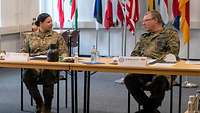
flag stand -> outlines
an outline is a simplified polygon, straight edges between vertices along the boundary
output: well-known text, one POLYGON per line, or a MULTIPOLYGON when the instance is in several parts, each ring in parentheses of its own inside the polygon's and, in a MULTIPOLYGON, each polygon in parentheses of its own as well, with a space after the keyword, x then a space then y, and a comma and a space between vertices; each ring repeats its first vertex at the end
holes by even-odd
MULTIPOLYGON (((188 76, 186 76, 185 80, 182 85, 183 88, 197 88, 199 86, 197 84, 189 82, 188 80, 188 76)), ((191 59, 189 57, 190 49, 189 51, 190 47, 190 41, 188 41, 187 50, 187 60, 191 59)))

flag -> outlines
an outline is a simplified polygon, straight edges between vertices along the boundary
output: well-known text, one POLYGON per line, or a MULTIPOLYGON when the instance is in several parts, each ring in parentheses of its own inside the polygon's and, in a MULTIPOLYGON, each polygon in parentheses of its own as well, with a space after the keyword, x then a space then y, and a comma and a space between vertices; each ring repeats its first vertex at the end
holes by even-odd
POLYGON ((107 0, 106 13, 105 11, 104 22, 104 26, 107 30, 108 29, 113 26, 114 22, 113 21, 113 16, 112 5, 112 1, 111 0, 107 0))
POLYGON ((70 0, 71 6, 71 14, 70 18, 71 20, 75 17, 76 5, 76 0, 70 0))
POLYGON ((155 0, 147 0, 147 7, 148 11, 150 11, 155 10, 156 6, 155 8, 155 0))
POLYGON ((180 28, 180 17, 179 4, 178 0, 173 0, 172 5, 172 15, 173 25, 178 31, 180 28))
POLYGON ((94 17, 95 17, 97 22, 100 24, 102 24, 102 0, 95 0, 94 13, 94 17))
POLYGON ((159 7, 160 5, 160 0, 157 0, 157 3, 159 7))
POLYGON ((126 3, 127 14, 126 15, 126 24, 130 32, 133 33, 135 32, 135 24, 139 19, 139 9, 138 0, 128 0, 126 3))
POLYGON ((77 0, 70 0, 71 8, 71 14, 70 19, 73 20, 74 24, 73 23, 73 27, 76 31, 78 28, 78 13, 77 4, 77 0))
POLYGON ((189 5, 189 0, 180 0, 179 3, 179 7, 181 16, 180 23, 180 27, 183 34, 184 44, 189 43, 190 35, 190 20, 189 5))
POLYGON ((118 0, 117 7, 117 20, 123 24, 124 19, 124 15, 123 11, 124 5, 121 1, 122 0, 118 0))
POLYGON ((60 28, 62 29, 64 25, 64 14, 62 6, 63 6, 62 0, 58 0, 57 5, 59 16, 60 28))
POLYGON ((102 24, 103 19, 102 18, 102 0, 95 0, 94 9, 94 18, 96 18, 96 30, 100 29, 99 28, 99 24, 102 24))
POLYGON ((162 17, 164 23, 167 24, 169 22, 168 9, 168 0, 160 0, 160 13, 162 17))

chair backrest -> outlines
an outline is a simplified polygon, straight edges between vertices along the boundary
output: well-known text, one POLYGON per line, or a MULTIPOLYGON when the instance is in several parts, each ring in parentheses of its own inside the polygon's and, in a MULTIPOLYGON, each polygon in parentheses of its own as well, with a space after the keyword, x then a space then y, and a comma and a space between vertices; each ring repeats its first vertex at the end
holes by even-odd
POLYGON ((67 31, 66 29, 66 31, 62 33, 62 35, 64 39, 68 45, 69 46, 73 47, 77 47, 78 45, 78 41, 80 30, 75 30, 77 31, 68 29, 67 31))

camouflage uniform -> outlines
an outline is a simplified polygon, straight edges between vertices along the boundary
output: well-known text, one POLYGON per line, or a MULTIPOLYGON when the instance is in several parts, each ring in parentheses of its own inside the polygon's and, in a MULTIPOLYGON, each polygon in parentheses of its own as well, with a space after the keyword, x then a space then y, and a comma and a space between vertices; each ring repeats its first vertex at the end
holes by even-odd
POLYGON ((59 54, 60 55, 64 56, 68 56, 68 49, 66 44, 62 36, 57 33, 58 32, 53 31, 51 32, 44 33, 40 32, 34 32, 30 34, 25 37, 24 42, 23 48, 22 48, 21 52, 25 52, 30 53, 30 56, 41 55, 45 55, 47 54, 48 46, 51 44, 58 44, 59 54))
POLYGON ((146 33, 142 34, 142 35, 139 42, 136 45, 134 49, 131 54, 131 56, 142 56, 149 57, 155 59, 162 59, 165 55, 170 53, 176 55, 178 57, 180 43, 177 32, 172 29, 168 28, 169 29, 164 29, 164 30, 158 33, 146 33))
MULTIPOLYGON (((23 80, 30 94, 34 99, 37 105, 37 113, 41 113, 42 109, 45 108, 46 112, 50 112, 53 96, 54 85, 56 78, 57 71, 50 70, 34 69, 24 69, 23 74, 23 80), (38 83, 43 84, 43 89, 44 103, 37 87, 37 85, 38 83)), ((45 55, 47 54, 48 46, 51 44, 57 44, 58 46, 59 55, 66 56, 68 56, 68 49, 66 44, 62 36, 60 36, 57 32, 51 31, 49 32, 44 33, 40 32, 34 32, 30 34, 25 37, 24 42, 23 48, 22 48, 21 52, 26 52, 30 54, 30 56, 41 55, 45 55)))
MULTIPOLYGON (((125 77, 124 82, 127 88, 133 96, 137 102, 141 105, 143 105, 144 111, 146 113, 150 112, 150 111, 154 112, 161 104, 165 94, 165 90, 169 89, 169 82, 166 76, 158 75, 156 75, 156 76, 152 74, 148 75, 142 74, 136 74, 130 73, 132 74, 129 74, 125 77), (145 94, 143 90, 149 90, 151 93, 150 97, 145 94)), ((142 34, 140 40, 136 45, 134 49, 131 54, 131 56, 142 56, 149 57, 155 59, 162 60, 165 56, 166 55, 170 53, 175 55, 177 58, 179 53, 180 43, 178 33, 174 30, 170 28, 164 28, 161 32, 157 33, 146 33, 142 34)))

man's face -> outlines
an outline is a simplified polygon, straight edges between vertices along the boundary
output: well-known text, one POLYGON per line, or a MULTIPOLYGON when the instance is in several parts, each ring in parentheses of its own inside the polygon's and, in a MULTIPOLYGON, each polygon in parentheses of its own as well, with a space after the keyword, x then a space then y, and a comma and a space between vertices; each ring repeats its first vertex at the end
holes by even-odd
POLYGON ((153 18, 151 14, 150 13, 146 15, 145 15, 143 19, 143 22, 142 23, 145 29, 145 30, 150 32, 153 31, 154 27, 157 23, 157 21, 153 18))
POLYGON ((52 18, 51 17, 47 17, 44 22, 41 22, 40 25, 41 29, 42 28, 44 32, 49 31, 53 30, 52 29, 52 18))

